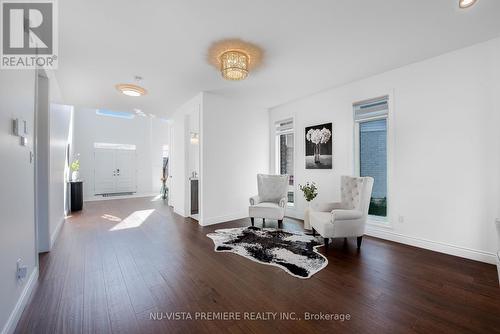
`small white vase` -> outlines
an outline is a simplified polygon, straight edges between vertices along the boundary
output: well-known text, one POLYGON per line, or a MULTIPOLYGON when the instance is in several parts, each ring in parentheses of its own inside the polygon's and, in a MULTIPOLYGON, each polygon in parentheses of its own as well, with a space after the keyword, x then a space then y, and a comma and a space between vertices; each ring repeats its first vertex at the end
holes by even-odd
POLYGON ((306 206, 304 214, 304 229, 306 230, 310 230, 311 228, 309 214, 311 210, 310 206, 310 202, 306 201, 306 206))
POLYGON ((79 171, 73 171, 71 175, 71 179, 72 181, 76 181, 79 180, 79 171))

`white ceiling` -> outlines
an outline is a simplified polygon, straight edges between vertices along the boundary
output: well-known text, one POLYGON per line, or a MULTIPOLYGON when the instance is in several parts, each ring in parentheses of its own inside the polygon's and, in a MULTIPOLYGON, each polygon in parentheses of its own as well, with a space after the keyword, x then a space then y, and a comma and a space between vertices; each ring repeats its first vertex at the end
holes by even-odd
POLYGON ((321 90, 392 69, 496 37, 500 35, 500 0, 479 0, 477 5, 467 10, 458 10, 458 0, 260 0, 159 0, 137 1, 111 0, 59 0, 59 68, 56 74, 66 103, 81 106, 126 111, 139 108, 146 112, 169 117, 177 107, 200 91, 208 91, 235 96, 255 103, 256 108, 272 107, 321 90), (264 65, 242 82, 227 82, 206 62, 207 49, 213 41, 226 38, 240 38, 257 44, 265 50, 264 65), (145 97, 135 98, 122 95, 115 90, 114 85, 133 81, 134 74, 145 77, 142 84, 150 93, 145 97))

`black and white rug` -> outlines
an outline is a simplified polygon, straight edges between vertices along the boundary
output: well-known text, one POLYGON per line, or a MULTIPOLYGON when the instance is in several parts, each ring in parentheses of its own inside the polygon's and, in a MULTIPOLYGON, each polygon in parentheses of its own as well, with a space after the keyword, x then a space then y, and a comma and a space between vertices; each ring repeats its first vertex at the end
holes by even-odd
POLYGON ((216 252, 231 252, 245 257, 251 260, 264 264, 276 266, 284 270, 293 276, 304 279, 309 278, 328 265, 328 260, 321 254, 316 251, 317 247, 324 246, 315 237, 293 232, 270 228, 243 227, 239 228, 219 229, 212 233, 206 235, 214 241, 216 252))

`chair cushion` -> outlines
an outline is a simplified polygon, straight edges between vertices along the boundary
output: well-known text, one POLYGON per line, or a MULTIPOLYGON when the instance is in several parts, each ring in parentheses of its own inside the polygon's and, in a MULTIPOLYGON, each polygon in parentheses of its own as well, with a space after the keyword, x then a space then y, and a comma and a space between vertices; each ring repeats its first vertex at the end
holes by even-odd
POLYGON ((281 199, 287 196, 288 188, 288 175, 273 175, 257 174, 258 182, 258 194, 262 202, 274 202, 278 203, 281 199))
POLYGON ((332 214, 331 212, 311 211, 310 211, 309 215, 311 220, 312 218, 318 222, 325 223, 332 223, 332 214))
POLYGON ((285 210, 284 208, 279 206, 278 203, 266 202, 261 202, 261 203, 249 207, 249 216, 256 218, 266 218, 273 219, 282 220, 284 216, 285 210))
POLYGON ((358 210, 349 210, 338 209, 330 211, 333 215, 333 221, 343 220, 347 220, 358 219, 362 217, 362 212, 358 210))
POLYGON ((325 237, 326 236, 330 236, 333 232, 332 213, 328 212, 312 211, 309 214, 310 223, 313 228, 321 235, 325 237))

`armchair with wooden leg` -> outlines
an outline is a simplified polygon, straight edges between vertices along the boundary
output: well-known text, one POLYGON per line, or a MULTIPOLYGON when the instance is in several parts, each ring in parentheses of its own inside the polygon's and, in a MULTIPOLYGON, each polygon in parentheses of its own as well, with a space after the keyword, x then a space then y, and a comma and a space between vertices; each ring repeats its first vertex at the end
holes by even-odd
POLYGON ((281 227, 285 212, 288 200, 288 191, 289 175, 273 175, 257 174, 258 188, 258 195, 254 196, 250 198, 249 215, 253 227, 254 225, 254 218, 262 218, 263 222, 267 219, 273 219, 278 221, 278 226, 281 227))
POLYGON ((327 203, 320 205, 310 212, 309 216, 314 235, 317 231, 324 239, 325 243, 325 247, 328 247, 329 238, 341 238, 356 237, 358 250, 360 248, 365 229, 371 197, 374 179, 370 177, 358 177, 342 176, 341 181, 341 202, 337 203, 327 203))

